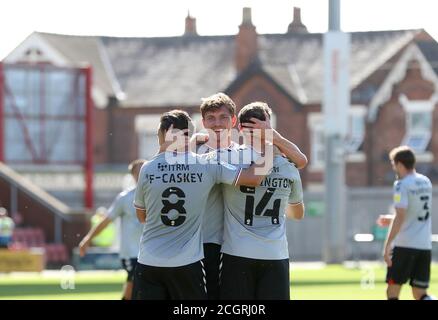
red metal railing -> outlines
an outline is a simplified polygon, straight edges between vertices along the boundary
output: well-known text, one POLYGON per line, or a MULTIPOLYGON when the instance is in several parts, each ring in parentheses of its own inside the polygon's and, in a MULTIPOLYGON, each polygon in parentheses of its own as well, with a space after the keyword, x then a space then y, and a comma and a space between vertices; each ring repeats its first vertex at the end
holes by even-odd
POLYGON ((4 64, 0 62, 0 161, 13 164, 65 165, 79 165, 83 167, 85 180, 84 201, 84 207, 93 208, 93 112, 92 89, 92 67, 82 68, 74 68, 58 67, 47 64, 4 64), (66 87, 67 93, 54 91, 50 85, 58 78, 50 78, 52 82, 48 80, 51 72, 70 72, 70 78, 67 76, 73 87, 66 87), (66 142, 61 140, 62 133, 66 130, 64 124, 69 125, 74 133, 69 132, 71 141, 69 153, 65 157, 59 156, 64 154, 55 148, 56 144, 66 142), (18 141, 27 152, 21 157, 19 151, 12 154, 6 152, 18 141), (19 80, 12 81, 6 81, 10 71, 18 70, 15 75, 19 80), (61 94, 60 103, 52 94, 61 94), (13 137, 14 142, 6 141, 6 136, 13 137), (15 126, 17 132, 5 132, 15 126), (56 109, 58 105, 65 107, 65 111, 56 109), (23 101, 16 98, 24 99, 27 104, 23 106, 23 101), (20 77, 27 81, 20 82, 20 77), (23 70, 29 72, 22 75, 23 70), (30 77, 34 77, 31 82, 30 77))
POLYGON ((92 92, 92 70, 90 66, 84 70, 86 77, 86 128, 85 141, 86 146, 85 167, 85 208, 93 208, 93 136, 92 132, 93 122, 93 104, 91 90, 92 92))

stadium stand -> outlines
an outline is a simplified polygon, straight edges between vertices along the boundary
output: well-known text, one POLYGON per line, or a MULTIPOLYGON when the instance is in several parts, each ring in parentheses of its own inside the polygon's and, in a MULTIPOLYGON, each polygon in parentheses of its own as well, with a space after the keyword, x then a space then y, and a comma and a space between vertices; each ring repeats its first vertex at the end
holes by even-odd
POLYGON ((84 209, 72 209, 31 182, 3 163, 0 162, 0 203, 8 209, 13 219, 19 217, 19 225, 14 231, 10 248, 12 250, 39 248, 44 248, 48 268, 58 267, 69 262, 73 248, 77 246, 78 238, 81 238, 89 228, 89 217, 91 213, 84 209))
POLYGON ((40 248, 44 250, 45 254, 45 260, 47 267, 58 267, 63 265, 69 262, 69 256, 67 248, 64 244, 50 243, 46 243, 44 233, 41 228, 15 228, 12 238, 11 250, 16 250, 36 248, 40 248))

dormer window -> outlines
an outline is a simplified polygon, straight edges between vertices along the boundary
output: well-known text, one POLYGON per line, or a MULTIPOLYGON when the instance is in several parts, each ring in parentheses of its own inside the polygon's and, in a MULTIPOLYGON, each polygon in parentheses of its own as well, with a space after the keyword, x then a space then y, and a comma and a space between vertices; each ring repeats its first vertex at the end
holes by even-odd
POLYGON ((24 52, 24 58, 23 56, 24 62, 28 62, 33 63, 41 62, 45 59, 41 50, 37 48, 33 47, 31 47, 24 52))
POLYGON ((348 130, 347 134, 345 147, 346 153, 350 154, 359 152, 364 140, 365 132, 365 117, 366 111, 365 107, 361 106, 351 106, 349 110, 348 123, 348 130))
POLYGON ((405 95, 401 95, 399 99, 406 113, 406 132, 402 144, 407 145, 413 149, 417 154, 425 153, 430 142, 432 129, 432 113, 434 105, 434 100, 409 100, 405 95))

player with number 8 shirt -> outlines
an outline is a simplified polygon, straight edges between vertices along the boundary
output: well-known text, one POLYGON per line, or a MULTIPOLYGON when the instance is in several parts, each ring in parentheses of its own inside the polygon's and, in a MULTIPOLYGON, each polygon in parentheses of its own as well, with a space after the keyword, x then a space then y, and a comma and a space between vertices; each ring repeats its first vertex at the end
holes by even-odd
POLYGON ((247 169, 243 170, 234 166, 218 162, 208 155, 202 156, 188 151, 188 141, 192 126, 191 119, 185 111, 175 110, 162 114, 158 134, 160 148, 159 153, 141 168, 134 202, 139 220, 145 224, 140 242, 140 249, 134 277, 134 299, 144 299, 148 300, 163 299, 179 300, 184 299, 206 299, 205 274, 202 264, 203 252, 201 230, 202 218, 205 208, 208 194, 214 185, 220 183, 239 185, 258 185, 272 166, 272 159, 266 158, 247 169), (174 129, 185 133, 174 142, 172 136, 174 129), (178 183, 176 177, 182 174, 190 177, 178 183))

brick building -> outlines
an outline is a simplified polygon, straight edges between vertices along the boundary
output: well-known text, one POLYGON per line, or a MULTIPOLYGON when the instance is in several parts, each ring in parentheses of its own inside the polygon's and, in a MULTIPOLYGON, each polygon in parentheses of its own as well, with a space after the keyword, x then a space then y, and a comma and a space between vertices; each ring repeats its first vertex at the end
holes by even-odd
MULTIPOLYGON (((323 34, 309 33, 301 20, 299 9, 295 8, 292 21, 283 34, 258 34, 251 20, 251 10, 246 8, 237 34, 226 36, 199 36, 196 27, 196 20, 188 15, 184 35, 177 37, 143 38, 122 38, 93 36, 85 37, 34 32, 6 57, 5 63, 45 62, 61 66, 79 65, 86 62, 92 64, 94 79, 93 98, 95 103, 94 124, 94 160, 97 167, 109 167, 127 163, 137 157, 149 158, 156 150, 155 132, 160 113, 175 108, 182 108, 188 111, 196 121, 200 121, 199 107, 201 98, 221 91, 231 95, 239 108, 252 101, 261 100, 267 102, 274 111, 274 125, 283 135, 296 143, 309 158, 309 164, 302 172, 303 182, 308 190, 322 189, 324 148, 322 132, 323 34)), ((418 170, 431 177, 434 184, 438 184, 438 108, 438 43, 424 30, 399 30, 395 31, 352 32, 350 70, 351 105, 349 118, 350 128, 346 144, 348 151, 347 157, 346 182, 351 187, 390 186, 394 177, 387 159, 388 151, 399 144, 409 144, 418 152, 418 170)))

